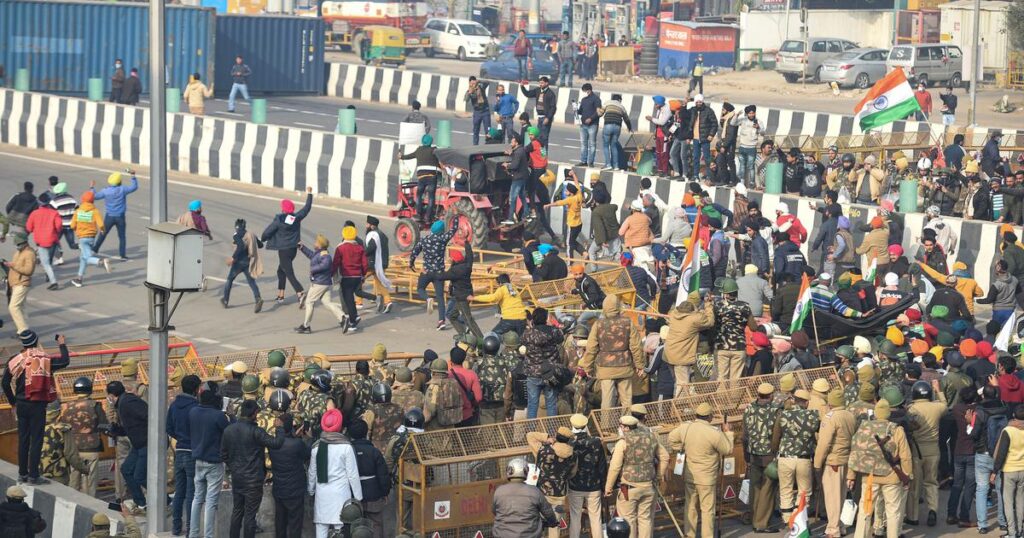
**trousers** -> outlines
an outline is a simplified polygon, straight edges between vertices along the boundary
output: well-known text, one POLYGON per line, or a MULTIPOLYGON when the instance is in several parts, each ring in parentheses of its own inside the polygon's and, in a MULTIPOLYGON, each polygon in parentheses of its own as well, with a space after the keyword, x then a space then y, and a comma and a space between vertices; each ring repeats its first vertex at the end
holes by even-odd
POLYGON ((630 538, 653 538, 654 504, 655 497, 653 485, 649 482, 628 486, 628 499, 624 497, 621 490, 617 493, 615 510, 618 516, 626 520, 630 526, 630 538))
POLYGON ((1018 471, 1003 473, 1003 483, 1002 494, 1005 505, 1002 508, 1006 517, 1007 525, 1007 534, 1010 536, 1018 536, 1021 532, 1021 526, 1024 521, 1024 471, 1018 471))
POLYGON ((723 350, 716 351, 716 361, 718 377, 718 381, 729 380, 738 380, 741 376, 746 358, 746 353, 742 350, 723 350))
POLYGON ((632 378, 623 378, 619 379, 604 379, 600 380, 601 396, 601 409, 607 409, 619 406, 628 406, 632 404, 632 378))
POLYGON ((86 494, 95 497, 96 495, 98 467, 100 453, 94 452, 79 452, 79 456, 86 464, 88 468, 87 473, 82 473, 73 467, 70 469, 69 482, 69 487, 86 494))
POLYGON ((255 538, 256 532, 256 517, 263 495, 263 486, 247 486, 240 487, 233 485, 232 498, 233 503, 229 533, 229 538, 238 538, 242 535, 246 538, 255 538))
MULTIPOLYGON (((901 532, 904 506, 907 490, 900 483, 895 484, 872 484, 870 494, 873 499, 880 499, 883 504, 887 523, 885 527, 885 534, 887 538, 898 538, 901 532)), ((862 490, 862 494, 859 504, 855 534, 855 538, 869 538, 873 535, 872 524, 873 511, 870 507, 875 503, 866 503, 869 490, 865 481, 862 490)))
POLYGON ((786 457, 778 457, 778 470, 780 501, 779 505, 784 521, 788 521, 788 517, 796 507, 801 493, 806 494, 807 505, 811 506, 812 487, 813 477, 811 460, 806 458, 786 457))
POLYGON ((906 517, 911 520, 919 520, 920 506, 918 500, 923 496, 925 501, 924 505, 928 511, 938 511, 938 488, 937 475, 939 456, 935 455, 925 455, 914 458, 913 476, 909 487, 906 511, 906 517))
POLYGON ((305 503, 305 499, 303 497, 283 499, 275 497, 275 538, 301 538, 302 534, 305 503))
POLYGON ((765 476, 764 472, 766 467, 758 456, 754 456, 748 467, 748 477, 750 482, 752 505, 752 525, 754 529, 767 529, 774 508, 778 482, 765 476))
POLYGON ((24 311, 24 307, 30 288, 26 286, 17 285, 19 286, 13 286, 9 303, 9 312, 16 329, 19 333, 25 330, 29 329, 29 323, 24 311))
POLYGON ((583 526, 582 512, 585 507, 589 520, 589 532, 591 537, 600 536, 602 532, 601 519, 601 491, 586 492, 576 491, 570 489, 568 495, 570 520, 569 521, 569 538, 580 538, 583 526))
POLYGON ((686 510, 683 527, 685 538, 695 538, 698 518, 700 519, 700 536, 705 537, 713 537, 715 524, 716 486, 712 485, 700 485, 684 482, 684 493, 686 510))
POLYGON ((18 433, 18 457, 19 477, 39 478, 40 474, 40 463, 43 438, 46 420, 45 416, 46 402, 17 401, 15 405, 18 433))
POLYGON ((846 465, 835 466, 825 464, 821 480, 821 487, 827 518, 825 534, 832 537, 841 537, 841 529, 840 516, 844 500, 846 496, 846 465))
POLYGON ((332 301, 331 285, 311 284, 308 297, 306 298, 304 320, 303 325, 309 327, 312 320, 316 302, 320 301, 334 316, 339 323, 342 321, 344 313, 340 305, 332 301))

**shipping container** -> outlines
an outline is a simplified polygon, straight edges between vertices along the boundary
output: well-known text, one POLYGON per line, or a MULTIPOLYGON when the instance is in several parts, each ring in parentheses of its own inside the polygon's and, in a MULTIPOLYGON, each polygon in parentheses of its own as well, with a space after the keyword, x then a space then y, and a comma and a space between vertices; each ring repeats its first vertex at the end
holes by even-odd
POLYGON ((824 36, 849 40, 862 46, 889 49, 892 44, 893 13, 891 9, 870 11, 860 10, 849 11, 837 10, 808 10, 806 23, 800 23, 800 10, 794 9, 789 13, 782 11, 749 11, 740 14, 740 49, 761 49, 765 54, 776 52, 786 39, 799 39, 801 35, 801 25, 811 29, 812 36, 824 36))
MULTIPOLYGON (((85 94, 88 89, 88 78, 103 78, 105 92, 109 92, 116 58, 123 58, 126 74, 131 67, 139 68, 144 93, 149 93, 149 10, 147 4, 120 2, 70 2, 3 0, 0 4, 0 62, 12 79, 17 68, 29 69, 31 90, 71 94, 85 94)), ((184 87, 191 73, 199 73, 208 79, 213 72, 214 13, 211 9, 168 6, 166 12, 166 75, 170 86, 184 87)))
POLYGON ((958 46, 964 54, 964 80, 972 80, 971 73, 988 74, 991 79, 998 72, 1005 72, 1009 65, 1010 44, 1006 29, 1007 15, 1011 2, 999 0, 988 0, 981 3, 981 13, 979 29, 982 62, 980 68, 975 67, 973 44, 974 5, 972 0, 960 0, 940 5, 940 42, 958 46))
POLYGON ((703 55, 704 66, 734 68, 735 58, 738 36, 738 27, 734 25, 711 23, 698 23, 683 21, 662 21, 660 25, 658 71, 659 76, 668 78, 688 76, 698 54, 703 55))
POLYGON ((324 40, 324 24, 319 18, 284 16, 268 16, 222 15, 217 17, 216 30, 217 56, 216 93, 225 96, 230 90, 232 82, 230 72, 236 56, 241 56, 252 72, 248 82, 249 93, 257 95, 276 94, 323 94, 325 89, 324 40))

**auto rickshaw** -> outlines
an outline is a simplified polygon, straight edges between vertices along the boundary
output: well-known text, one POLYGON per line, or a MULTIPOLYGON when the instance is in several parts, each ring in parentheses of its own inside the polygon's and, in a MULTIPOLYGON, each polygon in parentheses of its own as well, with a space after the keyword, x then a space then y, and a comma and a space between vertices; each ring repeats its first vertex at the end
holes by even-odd
POLYGON ((360 47, 363 62, 367 64, 379 65, 388 64, 404 67, 406 59, 406 46, 405 35, 402 29, 389 26, 377 25, 364 27, 365 39, 369 46, 360 47))

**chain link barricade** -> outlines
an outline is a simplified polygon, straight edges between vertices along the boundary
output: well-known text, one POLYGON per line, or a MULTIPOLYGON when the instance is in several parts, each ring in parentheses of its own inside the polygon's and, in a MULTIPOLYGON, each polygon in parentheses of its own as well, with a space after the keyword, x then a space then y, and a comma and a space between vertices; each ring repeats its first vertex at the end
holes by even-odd
MULTIPOLYGON (((77 344, 68 346, 71 363, 67 370, 88 369, 113 365, 132 358, 140 361, 149 359, 149 339, 144 339, 91 344, 77 344)), ((189 341, 173 336, 169 338, 168 353, 170 358, 184 357, 191 345, 189 341)), ((6 360, 20 353, 23 348, 19 345, 0 347, 0 356, 6 360)), ((44 346, 52 358, 60 357, 57 346, 51 342, 43 342, 44 346)))
MULTIPOLYGON (((331 363, 331 371, 333 375, 345 378, 356 375, 356 364, 361 361, 371 362, 370 354, 355 354, 353 355, 327 355, 328 359, 331 363)), ((422 364, 422 352, 417 353, 389 352, 386 358, 383 362, 385 370, 391 371, 399 367, 406 367, 414 369, 422 364)), ((301 372, 303 365, 294 363, 291 370, 301 372)))
MULTIPOLYGON (((583 304, 579 295, 572 293, 576 286, 575 278, 570 277, 563 279, 530 283, 523 287, 523 295, 526 300, 536 306, 542 306, 549 309, 583 304)), ((590 273, 588 274, 597 281, 605 295, 616 295, 620 297, 623 307, 628 308, 633 306, 636 293, 635 288, 626 269, 621 267, 590 273)))
MULTIPOLYGON (((554 432, 558 427, 568 426, 569 415, 488 425, 426 432, 412 435, 399 461, 399 524, 402 529, 448 538, 472 538, 478 531, 489 538, 493 515, 491 511, 493 492, 505 482, 504 469, 511 458, 529 456, 530 450, 525 441, 526 433, 532 431, 554 432)), ((714 410, 713 424, 720 425, 726 416, 735 439, 734 452, 722 461, 722 478, 719 485, 719 500, 722 517, 738 517, 740 513, 737 499, 746 468, 742 452, 742 414, 746 406, 756 398, 756 386, 766 382, 778 388, 782 374, 771 374, 724 382, 712 381, 688 385, 686 394, 679 398, 646 403, 645 424, 659 434, 668 449, 666 435, 682 422, 694 419, 696 406, 707 401, 714 410)), ((627 407, 591 411, 590 430, 608 445, 616 442, 619 417, 628 411, 627 407)), ((672 509, 677 518, 682 517, 682 480, 673 480, 659 486, 669 505, 660 505, 655 518, 667 516, 667 510, 672 509)), ((810 389, 814 379, 826 379, 833 388, 841 385, 833 367, 793 372, 799 388, 810 389)))
POLYGON ((269 353, 276 350, 284 351, 286 358, 285 367, 289 368, 295 365, 302 365, 303 359, 295 346, 242 351, 209 356, 199 356, 200 361, 207 371, 207 375, 202 377, 211 377, 215 378, 222 377, 223 367, 238 361, 245 363, 248 367, 248 372, 257 375, 264 369, 268 367, 267 362, 269 353))
MULTIPOLYGON (((396 290, 391 294, 394 299, 416 304, 422 304, 425 302, 417 296, 416 291, 419 278, 423 273, 422 260, 415 270, 409 268, 409 255, 395 255, 390 258, 389 266, 386 271, 386 275, 396 290)), ((499 273, 508 271, 495 269, 495 263, 510 263, 516 256, 507 252, 487 251, 474 251, 474 268, 472 274, 473 289, 475 294, 492 293, 497 286, 496 278, 499 273), (497 259, 497 261, 484 262, 485 256, 489 260, 497 259)), ((432 285, 427 285, 427 297, 434 297, 434 290, 432 285)), ((462 250, 450 246, 448 250, 462 250)), ((518 274, 510 274, 514 279, 518 274)))

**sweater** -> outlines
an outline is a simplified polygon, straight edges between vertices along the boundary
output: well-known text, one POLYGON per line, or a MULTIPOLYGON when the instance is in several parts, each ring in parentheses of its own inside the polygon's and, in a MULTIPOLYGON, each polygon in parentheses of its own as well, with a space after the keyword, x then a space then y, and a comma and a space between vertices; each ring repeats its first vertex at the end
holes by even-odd
POLYGON ((474 295, 474 300, 479 302, 490 303, 497 303, 499 307, 502 320, 526 320, 526 310, 520 295, 511 284, 498 285, 494 292, 488 294, 474 295))
POLYGON ((30 214, 26 224, 26 231, 32 234, 33 241, 40 247, 47 248, 51 247, 58 241, 63 228, 61 217, 58 211, 49 206, 41 206, 30 214))
POLYGON ((70 224, 70 228, 75 232, 75 236, 80 239, 94 237, 105 230, 104 224, 102 216, 92 203, 87 202, 83 202, 73 214, 70 224))
POLYGON ((78 206, 78 204, 74 197, 68 194, 64 193, 55 196, 51 201, 50 205, 57 210, 62 219, 62 223, 65 228, 70 228, 71 223, 75 210, 78 206))
POLYGON ((646 215, 640 212, 632 212, 623 222, 618 231, 618 235, 623 237, 623 245, 627 248, 647 246, 653 242, 654 236, 652 231, 650 218, 646 215))
POLYGON ((189 414, 190 410, 198 405, 197 397, 187 394, 179 394, 172 402, 168 408, 166 422, 166 431, 167 435, 176 441, 175 450, 191 450, 191 443, 189 414))
POLYGON ((361 278, 369 271, 364 248, 354 241, 344 241, 337 246, 333 257, 332 268, 333 272, 337 272, 342 278, 361 278))
POLYGON ((134 192, 138 189, 138 182, 136 177, 132 176, 128 185, 109 186, 98 191, 92 188, 90 188, 95 194, 95 201, 105 200, 105 212, 107 217, 116 216, 124 216, 126 212, 126 199, 128 195, 134 192))
POLYGON ((190 438, 194 460, 209 463, 222 463, 220 452, 222 434, 229 424, 228 416, 217 407, 198 405, 189 410, 188 418, 190 422, 190 438))

